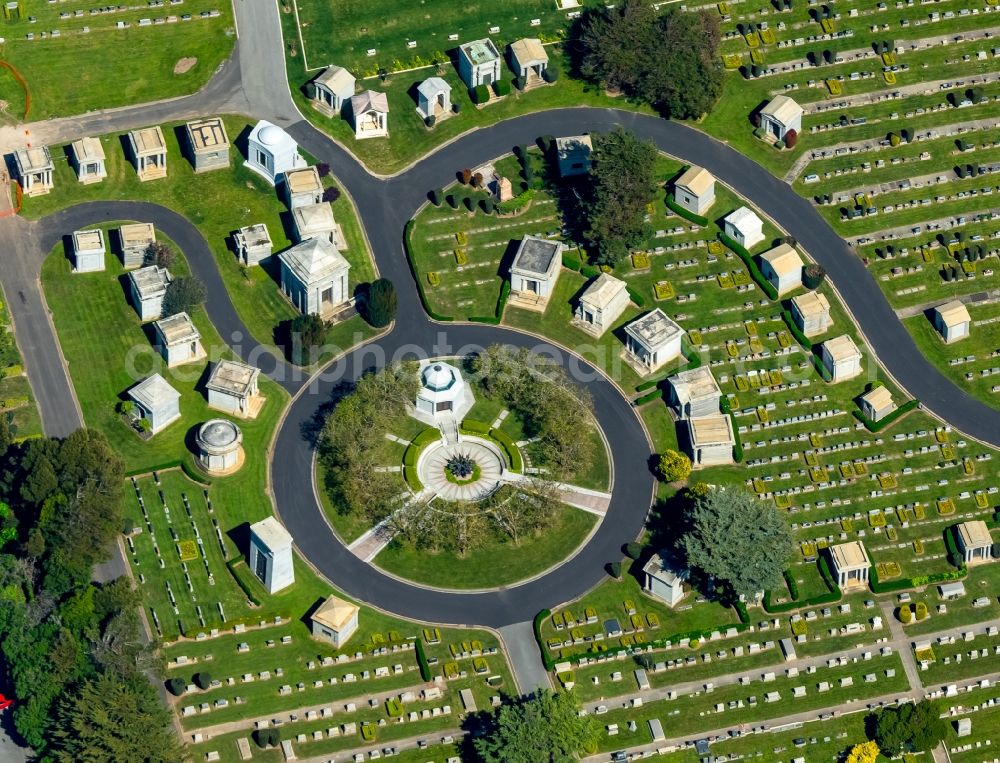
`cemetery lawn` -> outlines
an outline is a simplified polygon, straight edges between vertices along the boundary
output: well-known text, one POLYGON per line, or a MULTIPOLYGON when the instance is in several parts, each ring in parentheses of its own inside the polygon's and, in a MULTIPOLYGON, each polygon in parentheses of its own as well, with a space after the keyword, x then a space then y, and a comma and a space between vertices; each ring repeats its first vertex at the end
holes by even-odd
POLYGON ((1000 373, 994 376, 991 369, 1000 369, 1000 356, 992 355, 1000 346, 1000 308, 996 303, 983 305, 967 306, 972 320, 970 337, 947 345, 925 314, 904 320, 904 325, 908 328, 921 352, 939 367, 941 371, 961 388, 994 408, 999 407, 1000 373), (972 361, 954 365, 950 361, 971 357, 972 361), (993 319, 993 323, 976 323, 993 319))
MULTIPOLYGON (((613 99, 579 81, 566 76, 568 65, 556 44, 545 47, 552 65, 561 69, 558 82, 522 93, 515 91, 505 98, 477 110, 452 63, 392 74, 384 81, 377 77, 377 64, 365 54, 370 45, 363 44, 358 48, 363 64, 359 67, 339 53, 325 59, 314 47, 305 31, 309 71, 304 70, 303 56, 286 54, 286 67, 292 96, 304 116, 321 129, 343 144, 373 172, 387 174, 399 172, 445 142, 465 132, 530 112, 579 106, 608 107, 652 113, 650 109, 621 98, 613 99), (387 93, 390 111, 389 138, 356 140, 349 121, 326 116, 314 108, 304 93, 304 88, 328 63, 344 66, 358 76, 358 90, 370 89, 387 93), (460 112, 427 129, 416 111, 415 87, 429 76, 440 76, 452 86, 451 101, 460 105, 460 112)), ((379 0, 374 6, 393 6, 383 14, 375 14, 371 5, 358 5, 362 13, 371 13, 374 20, 369 28, 396 37, 405 49, 405 36, 413 32, 409 19, 441 29, 437 19, 438 14, 481 15, 485 6, 460 6, 441 0, 433 0, 434 13, 405 11, 390 0, 379 0), (406 13, 405 23, 399 18, 406 13)), ((298 4, 300 17, 327 15, 336 0, 307 0, 298 4)), ((487 36, 490 24, 484 22, 476 32, 452 42, 447 41, 447 32, 442 31, 443 43, 431 50, 447 50, 462 42, 487 36)), ((542 16, 554 6, 546 0, 513 0, 517 4, 545 8, 518 17, 526 28, 530 18, 542 16)), ((294 13, 281 13, 285 42, 298 39, 294 13)), ((325 24, 314 27, 322 45, 339 45, 341 36, 320 32, 332 27, 325 24)), ((502 49, 505 61, 502 77, 510 82, 515 75, 506 65, 506 51, 502 49)), ((349 14, 354 9, 338 2, 338 8, 349 14)), ((422 45, 416 50, 426 57, 430 51, 422 45)), ((524 30, 524 35, 537 37, 537 31, 524 30)), ((442 177, 442 182, 453 175, 447 170, 442 177)), ((495 43, 500 46, 501 37, 491 36, 495 43)), ((405 59, 408 55, 403 52, 394 58, 405 59)))
POLYGON ((33 394, 23 368, 21 356, 15 338, 13 327, 4 292, 0 288, 0 414, 8 420, 13 438, 19 440, 43 435, 43 429, 40 414, 36 406, 33 394))
POLYGON ((411 581, 428 586, 455 589, 483 589, 509 585, 532 577, 565 560, 585 541, 598 522, 598 516, 569 506, 561 506, 552 525, 539 535, 523 538, 517 546, 508 540, 490 542, 462 556, 446 552, 437 552, 409 547, 399 543, 390 542, 373 560, 374 564, 390 573, 411 581))
MULTIPOLYGON (((52 146, 57 193, 24 199, 23 215, 34 220, 81 202, 103 200, 140 200, 163 205, 185 216, 205 236, 238 314, 257 341, 279 354, 275 333, 279 325, 299 314, 280 291, 280 264, 276 255, 259 267, 242 267, 229 245, 231 233, 242 226, 265 222, 277 253, 290 246, 292 231, 290 216, 275 189, 243 165, 243 158, 234 145, 252 127, 243 117, 224 118, 230 143, 231 168, 196 174, 182 151, 184 122, 161 125, 168 150, 168 178, 140 183, 122 147, 128 134, 111 134, 100 137, 105 150, 108 176, 101 184, 80 185, 68 160, 69 146, 52 146)), ((349 288, 374 279, 374 265, 351 199, 344 192, 333 205, 335 217, 341 225, 348 247, 343 253, 351 265, 349 288)), ((376 334, 359 316, 334 326, 327 339, 331 346, 346 349, 376 334)), ((339 353, 334 351, 319 359, 322 363, 339 353)))
MULTIPOLYGON (((92 16, 81 8, 81 16, 60 19, 60 13, 67 12, 63 5, 20 2, 24 19, 4 24, 6 42, 0 45, 0 57, 14 64, 27 81, 31 99, 29 122, 187 95, 200 89, 232 51, 235 33, 231 3, 214 0, 185 0, 182 6, 167 6, 157 9, 131 5, 128 10, 92 16), (191 20, 139 27, 139 19, 191 14, 191 20), (175 66, 188 57, 197 62, 184 73, 175 73, 175 66), (59 38, 40 39, 43 30, 60 30, 59 38), (218 11, 217 18, 200 17, 201 12, 218 11), (118 21, 129 23, 128 29, 115 29, 118 21), (27 33, 34 33, 35 40, 27 40, 27 33), (28 21, 29 14, 38 20, 33 24, 28 21), (82 33, 86 25, 90 33, 82 33)), ((23 95, 15 80, 6 74, 2 78, 4 96, 12 106, 0 119, 10 123, 23 121, 23 95)))
MULTIPOLYGON (((219 414, 209 410, 201 389, 208 362, 234 355, 222 342, 202 307, 195 308, 191 317, 201 334, 201 342, 209 358, 167 370, 163 360, 151 343, 152 323, 142 324, 126 297, 127 278, 119 260, 108 253, 104 272, 75 275, 60 243, 42 264, 42 284, 86 424, 103 432, 124 460, 128 473, 141 473, 181 464, 191 473, 200 473, 189 448, 197 425, 219 414), (154 371, 159 373, 180 392, 182 418, 144 442, 114 409, 126 391, 154 371), (131 361, 134 372, 126 366, 131 361)), ((279 386, 261 376, 260 391, 268 399, 256 420, 240 420, 247 462, 238 473, 223 480, 228 484, 264 493, 267 452, 275 424, 288 396, 279 386)), ((188 274, 187 261, 178 256, 171 270, 175 277, 188 274)), ((121 223, 99 225, 105 232, 121 223)))

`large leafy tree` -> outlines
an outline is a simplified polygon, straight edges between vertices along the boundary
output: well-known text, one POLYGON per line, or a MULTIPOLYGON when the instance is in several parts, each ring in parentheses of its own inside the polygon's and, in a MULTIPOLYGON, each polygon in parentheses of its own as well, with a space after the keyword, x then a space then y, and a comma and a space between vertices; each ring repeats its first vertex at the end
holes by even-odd
POLYGON ((574 694, 567 692, 556 694, 547 690, 542 690, 511 703, 503 705, 492 718, 488 731, 475 741, 476 752, 484 763, 566 763, 577 760, 577 753, 592 745, 596 738, 596 725, 591 716, 579 716, 579 703, 574 694))
POLYGON ((613 265, 628 253, 630 248, 637 246, 649 237, 651 230, 645 219, 647 205, 655 196, 657 189, 655 166, 658 155, 656 147, 619 128, 607 135, 594 135, 590 174, 591 186, 585 209, 589 222, 587 237, 599 263, 613 265))
POLYGON ((792 537, 784 518, 773 505, 763 503, 742 489, 714 489, 693 501, 688 517, 690 528, 681 538, 681 545, 691 566, 711 577, 727 583, 737 595, 752 597, 759 591, 765 591, 780 584, 783 571, 792 552, 792 537))
POLYGON ((108 761, 131 761, 150 763, 181 763, 186 757, 172 731, 168 712, 161 704, 150 684, 139 674, 126 677, 109 674, 103 674, 95 679, 86 681, 74 695, 61 702, 52 741, 50 759, 58 763, 104 763, 108 761))
POLYGON ((682 11, 671 8, 660 16, 645 0, 626 0, 614 7, 587 10, 576 26, 568 45, 582 77, 602 87, 619 90, 627 95, 650 104, 667 116, 678 118, 696 118, 710 111, 722 91, 724 74, 719 62, 718 51, 721 34, 717 15, 704 11, 682 11))
POLYGON ((903 753, 929 751, 936 747, 946 736, 947 728, 935 703, 929 699, 914 704, 908 703, 893 707, 884 708, 875 714, 875 741, 882 752, 888 756, 894 757, 903 753))
POLYGON ((204 303, 207 298, 207 290, 203 282, 195 276, 183 276, 173 280, 168 286, 164 295, 162 306, 162 314, 166 317, 183 312, 190 312, 198 305, 204 303))
POLYGON ((395 319, 397 308, 397 297, 394 285, 389 279, 380 278, 371 283, 364 305, 364 318, 372 326, 378 328, 385 327, 395 319))

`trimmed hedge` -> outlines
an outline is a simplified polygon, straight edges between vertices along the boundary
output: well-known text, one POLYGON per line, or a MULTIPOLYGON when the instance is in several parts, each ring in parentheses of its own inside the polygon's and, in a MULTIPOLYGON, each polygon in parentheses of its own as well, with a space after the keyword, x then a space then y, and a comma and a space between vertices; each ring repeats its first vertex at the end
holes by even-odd
POLYGON ((734 439, 733 456, 736 463, 742 462, 744 455, 744 451, 741 439, 736 422, 732 417, 732 413, 731 404, 728 397, 724 395, 720 399, 720 412, 725 415, 729 415, 732 422, 734 439))
POLYGON ((664 393, 662 389, 658 388, 651 392, 638 398, 633 401, 633 405, 637 407, 653 401, 662 398, 664 393))
POLYGON ((832 376, 829 370, 822 361, 819 355, 814 352, 811 355, 812 362, 817 372, 824 381, 828 383, 832 381, 832 376))
POLYGON ((647 305, 647 301, 645 297, 636 290, 630 286, 626 286, 626 290, 630 299, 635 305, 641 308, 645 308, 647 305))
POLYGON ((508 459, 511 471, 519 473, 523 472, 524 466, 522 457, 516 444, 512 438, 507 434, 499 429, 491 429, 488 434, 492 438, 498 442, 503 449, 508 459))
POLYGON ((777 291, 774 287, 763 275, 753 257, 748 251, 734 240, 720 232, 717 236, 721 242, 743 260, 752 278, 770 300, 774 301, 778 299, 778 295, 777 291))
POLYGON ((245 583, 240 575, 235 570, 236 565, 243 563, 243 558, 239 557, 225 562, 230 573, 249 601, 255 606, 260 606, 262 602, 253 590, 245 583))
POLYGON ((493 316, 469 316, 471 322, 483 323, 493 325, 499 325, 502 319, 503 314, 510 292, 511 288, 509 280, 503 280, 500 292, 493 316))
POLYGON ((573 271, 578 272, 583 265, 583 262, 565 252, 562 255, 562 265, 563 267, 573 271))
POLYGON ((542 623, 551 615, 551 610, 547 609, 543 609, 536 614, 533 621, 533 629, 535 638, 541 654, 542 661, 547 671, 551 671, 554 666, 554 662, 542 637, 541 632, 542 623))
POLYGON ((828 589, 827 593, 804 599, 799 598, 799 591, 793 576, 789 570, 785 570, 783 575, 791 597, 791 601, 780 603, 772 603, 770 592, 766 592, 762 603, 765 611, 770 614, 777 614, 799 609, 833 603, 839 601, 842 596, 841 590, 833 579, 825 556, 821 556, 817 564, 822 578, 828 589))
POLYGON ((807 351, 811 351, 813 346, 812 341, 799 329, 789 309, 783 309, 781 315, 788 329, 797 342, 807 351))
POLYGON ((900 591, 945 582, 959 580, 967 576, 967 568, 957 569, 931 575, 906 578, 885 582, 879 581, 876 568, 874 564, 869 570, 869 586, 874 593, 886 593, 900 591))
POLYGON ((601 272, 598 268, 591 265, 583 265, 580 269, 580 273, 585 277, 589 279, 598 277, 601 272))
POLYGON ((665 200, 666 206, 673 212, 679 216, 689 221, 707 228, 710 221, 705 217, 693 213, 677 204, 673 194, 668 194, 665 200))
POLYGON ((878 422, 873 421, 863 414, 859 409, 852 412, 854 416, 864 425, 867 430, 874 433, 880 431, 888 426, 902 416, 918 407, 920 403, 918 400, 912 399, 900 406, 894 411, 878 422))
POLYGON ((424 649, 422 639, 418 637, 415 642, 415 652, 422 680, 426 682, 432 680, 432 674, 424 649))
POLYGON ((488 434, 491 428, 489 424, 475 419, 466 419, 461 422, 460 429, 470 434, 480 434, 484 435, 488 434))
POLYGON ((404 466, 403 471, 403 479, 413 492, 418 493, 423 489, 422 483, 417 475, 415 467, 411 466, 404 466))
POLYGON ((404 231, 404 244, 407 255, 407 259, 414 279, 417 285, 419 296, 423 307, 425 311, 432 320, 443 322, 451 322, 455 318, 437 313, 430 307, 424 287, 423 282, 416 270, 412 251, 411 236, 415 220, 411 219, 406 224, 404 231))
POLYGON ((944 537, 946 548, 948 552, 948 561, 955 567, 960 570, 965 570, 966 567, 963 556, 960 552, 958 546, 955 536, 955 527, 949 526, 944 531, 944 537))

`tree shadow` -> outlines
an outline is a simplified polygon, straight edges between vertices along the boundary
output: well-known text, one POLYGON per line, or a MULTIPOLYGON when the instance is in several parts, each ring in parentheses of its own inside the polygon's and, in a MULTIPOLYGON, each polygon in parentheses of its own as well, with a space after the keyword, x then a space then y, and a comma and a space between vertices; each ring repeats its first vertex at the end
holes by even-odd
POLYGON ((300 428, 300 433, 313 449, 317 448, 320 442, 323 428, 328 417, 342 399, 354 391, 355 383, 344 380, 340 382, 333 387, 330 394, 330 399, 322 403, 316 410, 310 418, 303 422, 300 428))

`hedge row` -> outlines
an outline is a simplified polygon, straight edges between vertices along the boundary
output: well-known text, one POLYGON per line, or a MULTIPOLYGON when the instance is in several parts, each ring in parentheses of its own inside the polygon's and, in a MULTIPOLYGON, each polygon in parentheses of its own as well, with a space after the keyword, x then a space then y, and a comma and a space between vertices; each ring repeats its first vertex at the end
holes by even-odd
POLYGON ((503 280, 500 292, 493 316, 473 316, 468 319, 473 322, 482 323, 493 325, 498 325, 502 319, 504 310, 510 294, 511 286, 509 280, 503 280))
POLYGON ((414 493, 418 493, 422 491, 423 487, 422 483, 417 475, 415 467, 411 466, 404 466, 403 471, 403 476, 404 480, 408 486, 414 493))
POLYGON ((734 461, 738 463, 742 462, 744 455, 744 451, 741 439, 736 422, 732 417, 732 410, 730 401, 727 395, 723 395, 720 399, 720 412, 725 415, 729 415, 733 426, 734 443, 733 452, 734 461))
POLYGON ((745 264, 753 280, 772 301, 777 300, 779 295, 775 288, 763 275, 753 257, 748 251, 734 240, 720 232, 718 235, 719 240, 728 248, 734 252, 745 264))
POLYGON ((919 406, 919 400, 912 399, 901 405, 894 411, 876 423, 866 416, 859 410, 853 411, 853 415, 864 425, 867 430, 874 433, 882 430, 891 424, 900 417, 913 410, 919 406))
POLYGON ((484 435, 488 434, 491 428, 489 424, 478 420, 470 419, 466 419, 461 422, 460 428, 463 432, 475 435, 484 435))
POLYGON ((183 465, 183 461, 179 459, 166 462, 150 467, 146 467, 128 472, 124 475, 127 477, 135 477, 156 472, 164 471, 180 467, 183 465))
POLYGON ((507 457, 512 471, 519 473, 523 472, 524 466, 520 452, 514 440, 506 433, 498 429, 491 429, 488 434, 492 438, 498 442, 503 449, 507 457))
POLYGON ((666 206, 676 214, 686 219, 691 222, 695 223, 704 227, 708 226, 710 221, 705 217, 696 214, 680 206, 675 200, 673 194, 666 195, 666 206))
POLYGON ((412 230, 415 224, 415 220, 411 219, 406 224, 404 231, 404 244, 411 273, 417 285, 419 295, 423 308, 430 318, 436 321, 445 322, 451 322, 455 318, 437 313, 431 307, 428 301, 423 282, 417 271, 414 259, 411 240, 412 230))
POLYGON ((432 680, 432 675, 430 667, 425 654, 422 639, 418 637, 415 642, 415 652, 422 680, 427 682, 432 680))
POLYGON ((688 368, 685 370, 691 370, 699 368, 702 364, 702 357, 700 351, 693 347, 686 336, 683 336, 681 345, 682 353, 688 362, 688 368))
POLYGON ((911 589, 944 582, 959 580, 965 577, 967 573, 967 568, 957 569, 925 576, 918 576, 911 578, 906 578, 885 582, 879 581, 876 568, 873 564, 869 571, 869 586, 874 593, 885 593, 911 589))
POLYGON ((811 353, 811 359, 815 369, 822 379, 826 382, 832 382, 832 376, 830 371, 823 362, 820 356, 815 353, 811 353))
POLYGON ((235 570, 235 566, 243 563, 242 556, 225 562, 230 573, 249 601, 255 606, 260 606, 262 602, 253 590, 242 578, 235 570))
POLYGON ((647 305, 647 300, 642 294, 630 286, 626 286, 626 290, 632 302, 637 306, 644 309, 647 305))
POLYGON ((789 310, 784 309, 781 314, 782 318, 790 332, 797 342, 807 351, 811 351, 813 346, 812 343, 799 328, 789 310))
POLYGON ((541 627, 546 618, 551 617, 551 610, 547 609, 543 609, 536 614, 533 621, 533 629, 536 642, 539 648, 542 660, 546 670, 552 671, 554 663, 549 652, 541 633, 541 627))
POLYGON ((578 272, 583 265, 582 261, 572 256, 564 251, 562 255, 562 265, 563 267, 573 271, 578 272))
POLYGON ((633 401, 633 405, 637 407, 653 401, 662 398, 664 393, 662 389, 658 388, 638 398, 633 401))
POLYGON ((797 585, 790 571, 786 570, 783 574, 791 597, 791 601, 780 603, 771 603, 770 591, 764 594, 763 605, 764 610, 770 614, 777 614, 807 607, 811 607, 833 603, 840 600, 842 596, 841 590, 834 580, 825 557, 820 557, 818 564, 821 576, 828 589, 827 593, 818 595, 805 599, 800 599, 797 585))

